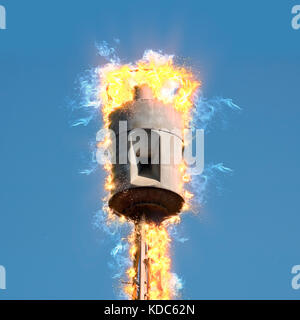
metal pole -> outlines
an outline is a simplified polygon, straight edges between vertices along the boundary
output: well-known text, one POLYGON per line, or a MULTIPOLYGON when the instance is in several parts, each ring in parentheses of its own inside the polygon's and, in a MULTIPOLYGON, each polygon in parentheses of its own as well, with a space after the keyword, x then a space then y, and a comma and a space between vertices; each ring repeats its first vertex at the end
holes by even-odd
POLYGON ((145 230, 143 226, 145 224, 144 223, 143 219, 140 223, 140 257, 139 288, 139 300, 148 300, 148 279, 149 281, 148 272, 148 263, 147 254, 148 248, 147 244, 145 240, 145 230))

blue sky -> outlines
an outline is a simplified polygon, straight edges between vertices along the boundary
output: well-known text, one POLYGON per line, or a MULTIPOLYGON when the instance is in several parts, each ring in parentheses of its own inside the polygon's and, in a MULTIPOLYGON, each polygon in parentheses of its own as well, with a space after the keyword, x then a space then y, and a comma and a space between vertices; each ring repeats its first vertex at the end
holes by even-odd
POLYGON ((291 288, 291 267, 300 263, 299 146, 299 115, 300 30, 296 31, 291 28, 291 9, 298 1, 214 1, 210 0, 192 1, 56 1, 0 1, 7 11, 7 30, 0 30, 0 104, 1 108, 0 239, 0 265, 5 266, 7 273, 7 291, 0 290, 0 299, 115 299, 117 288, 108 265, 113 244, 102 231, 92 228, 93 214, 101 205, 102 175, 98 172, 88 177, 77 173, 85 166, 89 151, 88 143, 97 130, 97 122, 88 127, 69 128, 70 112, 67 107, 66 97, 74 95, 74 79, 86 69, 99 63, 94 45, 95 41, 120 39, 119 56, 127 61, 133 61, 141 57, 144 50, 150 48, 178 55, 200 72, 204 95, 208 97, 222 96, 231 98, 244 109, 240 114, 228 112, 226 128, 221 120, 216 120, 206 136, 205 163, 223 163, 234 170, 233 175, 220 175, 218 184, 211 184, 207 193, 207 203, 198 215, 185 216, 179 233, 190 240, 184 243, 174 242, 173 269, 184 281, 183 299, 300 299, 300 292, 291 288))

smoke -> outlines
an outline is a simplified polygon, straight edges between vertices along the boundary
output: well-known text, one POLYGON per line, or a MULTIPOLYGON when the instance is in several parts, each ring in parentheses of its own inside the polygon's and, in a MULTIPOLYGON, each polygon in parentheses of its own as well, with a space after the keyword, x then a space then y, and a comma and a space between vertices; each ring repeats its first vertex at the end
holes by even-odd
POLYGON ((194 196, 191 202, 191 211, 197 214, 203 207, 207 200, 208 194, 208 189, 210 185, 218 185, 220 178, 218 174, 222 173, 223 174, 229 174, 233 173, 233 170, 229 168, 224 166, 222 162, 217 164, 207 164, 202 174, 197 176, 193 176, 192 180, 188 186, 188 190, 194 194, 194 196))
MULTIPOLYGON (((114 64, 120 64, 121 61, 116 52, 116 50, 114 47, 110 47, 108 43, 105 41, 101 41, 103 42, 97 42, 96 41, 95 46, 98 52, 98 55, 102 57, 108 62, 114 64)), ((120 40, 118 39, 114 39, 114 42, 117 46, 120 42, 120 40)))
MULTIPOLYGON (((242 110, 238 105, 234 103, 232 99, 220 97, 206 98, 203 96, 202 92, 199 92, 195 103, 195 107, 192 112, 191 126, 193 130, 197 128, 205 130, 206 135, 210 132, 212 125, 216 123, 219 117, 221 118, 223 126, 227 124, 226 116, 228 111, 237 112, 242 110)), ((193 175, 191 181, 187 186, 187 190, 191 192, 194 196, 191 202, 191 211, 194 213, 198 213, 201 209, 207 200, 208 193, 207 191, 212 182, 215 184, 219 184, 219 179, 218 174, 232 174, 234 170, 221 163, 214 164, 205 164, 203 173, 200 175, 193 175)))
POLYGON ((99 109, 101 105, 101 102, 99 98, 100 79, 99 76, 99 68, 94 68, 87 70, 80 75, 79 75, 75 82, 75 87, 78 94, 76 98, 71 101, 70 105, 73 111, 76 111, 76 114, 82 112, 83 116, 76 119, 77 120, 72 121, 71 126, 75 127, 78 126, 87 126, 95 117, 99 113, 99 109))
MULTIPOLYGON (((103 235, 102 242, 113 242, 113 248, 110 253, 112 259, 108 262, 108 266, 112 273, 112 278, 119 283, 122 279, 127 268, 131 265, 131 261, 128 256, 129 245, 127 239, 128 233, 132 231, 133 225, 126 223, 121 224, 117 219, 108 221, 107 216, 107 211, 108 209, 106 200, 104 203, 103 208, 95 213, 93 219, 93 225, 94 229, 101 231, 103 235)), ((118 289, 114 291, 118 297, 122 299, 127 298, 123 292, 124 291, 118 289)))
POLYGON ((179 276, 175 273, 172 273, 171 276, 172 276, 171 278, 170 285, 171 289, 173 292, 176 298, 179 298, 182 290, 184 286, 184 283, 182 279, 178 277, 179 276))
POLYGON ((183 244, 184 243, 189 240, 188 238, 182 235, 180 230, 179 229, 179 225, 177 224, 170 224, 168 227, 168 231, 173 240, 177 241, 178 242, 183 244))
POLYGON ((218 97, 211 98, 209 99, 204 97, 202 93, 199 93, 197 98, 193 112, 191 124, 193 128, 203 129, 207 132, 211 128, 208 128, 212 125, 214 118, 219 116, 223 117, 223 122, 225 122, 224 117, 229 110, 234 111, 238 111, 242 109, 238 105, 234 103, 232 99, 228 98, 218 97))

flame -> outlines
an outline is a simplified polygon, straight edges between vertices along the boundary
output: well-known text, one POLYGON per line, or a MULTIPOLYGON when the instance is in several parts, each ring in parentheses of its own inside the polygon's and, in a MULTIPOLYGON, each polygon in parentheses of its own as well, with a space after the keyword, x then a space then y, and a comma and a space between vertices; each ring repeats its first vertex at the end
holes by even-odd
POLYGON ((145 240, 149 248, 147 255, 148 260, 149 276, 149 283, 148 300, 167 300, 171 299, 173 295, 170 287, 171 281, 171 275, 170 271, 171 265, 171 260, 169 256, 169 246, 171 240, 166 228, 162 225, 158 226, 153 224, 145 224, 145 240))
POLYGON ((135 65, 125 64, 126 65, 109 64, 100 69, 100 82, 101 80, 100 96, 102 107, 103 118, 105 127, 109 126, 109 115, 116 109, 121 107, 126 103, 134 100, 134 90, 136 86, 147 85, 152 89, 154 97, 165 104, 171 104, 177 110, 183 113, 183 117, 187 122, 189 119, 189 113, 193 105, 193 100, 196 89, 200 86, 200 82, 195 79, 193 74, 183 67, 174 65, 173 56, 164 55, 150 50, 145 53, 143 59, 137 61, 135 65))
MULTIPOLYGON (((99 69, 100 85, 99 93, 102 106, 102 112, 104 125, 105 129, 109 127, 109 115, 115 110, 122 107, 127 103, 134 99, 134 92, 136 86, 146 85, 151 88, 155 98, 167 105, 171 105, 181 113, 187 127, 190 119, 190 112, 193 106, 193 100, 197 89, 201 85, 200 81, 196 80, 192 72, 183 67, 174 64, 174 57, 171 55, 163 55, 148 49, 145 53, 143 58, 134 64, 127 64, 121 65, 114 63, 110 63, 99 69)), ((190 197, 185 197, 184 184, 190 182, 191 178, 186 172, 186 165, 183 161, 179 168, 182 179, 182 194, 185 199, 184 211, 190 207, 189 203, 190 197)), ((103 166, 108 173, 105 183, 105 189, 109 192, 113 191, 114 187, 113 180, 111 174, 111 164, 108 163, 103 166)), ((111 140, 107 135, 102 142, 98 143, 98 147, 106 148, 111 144, 111 140)))
MULTIPOLYGON (((173 298, 175 294, 174 290, 171 284, 172 275, 170 271, 171 267, 171 259, 169 255, 169 249, 171 240, 165 224, 158 225, 146 223, 141 223, 140 232, 143 232, 144 240, 148 248, 146 259, 147 259, 148 275, 148 282, 149 286, 147 300, 168 300, 173 298)), ((128 282, 124 289, 125 293, 132 299, 137 299, 137 270, 133 267, 131 267, 127 270, 128 282)), ((128 239, 128 240, 131 245, 129 252, 130 258, 134 265, 137 260, 138 247, 137 244, 139 235, 135 228, 128 239)))
POLYGON ((134 267, 134 264, 137 260, 138 247, 137 243, 138 239, 138 236, 136 228, 135 228, 129 236, 128 239, 129 245, 130 243, 130 248, 129 253, 130 259, 133 263, 133 267, 130 267, 126 272, 128 278, 128 282, 127 283, 124 287, 123 289, 126 295, 130 298, 134 300, 138 299, 137 298, 137 289, 138 291, 137 284, 137 268, 134 267))
MULTIPOLYGON (((99 70, 100 84, 99 97, 101 101, 104 128, 108 128, 110 124, 109 117, 112 112, 129 102, 133 101, 136 87, 146 85, 152 90, 153 96, 164 104, 173 106, 177 111, 181 112, 186 128, 189 124, 194 96, 201 83, 194 76, 192 72, 181 66, 175 65, 172 56, 164 55, 150 50, 145 53, 144 57, 133 65, 129 64, 120 65, 115 63, 109 63, 99 70)), ((159 225, 151 224, 143 222, 140 227, 144 230, 144 239, 148 247, 147 253, 149 286, 148 291, 148 299, 171 299, 176 295, 171 285, 172 275, 170 271, 171 265, 171 259, 169 254, 170 238, 167 229, 168 224, 180 223, 180 217, 176 216, 168 219, 159 225)), ((128 283, 124 286, 124 291, 131 299, 137 299, 138 286, 137 286, 138 268, 137 264, 139 252, 138 232, 135 228, 127 239, 130 245, 129 256, 134 265, 127 270, 128 283)), ((188 173, 186 164, 182 162, 178 169, 182 178, 181 189, 185 202, 182 212, 189 209, 189 200, 194 196, 184 188, 184 184, 188 183, 191 179, 188 173)), ((105 190, 109 193, 115 189, 113 180, 111 163, 107 162, 104 167, 107 173, 105 184, 105 190)), ((103 141, 98 143, 98 148, 107 148, 111 143, 110 137, 106 136, 103 141)), ((108 210, 108 222, 117 219, 115 215, 108 210)), ((118 218, 122 224, 126 221, 125 217, 118 218)))

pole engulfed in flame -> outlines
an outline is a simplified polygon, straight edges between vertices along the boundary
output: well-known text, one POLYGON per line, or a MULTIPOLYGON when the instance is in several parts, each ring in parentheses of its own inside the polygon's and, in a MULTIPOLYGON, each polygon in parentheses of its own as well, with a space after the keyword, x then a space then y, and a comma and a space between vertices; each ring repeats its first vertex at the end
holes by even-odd
POLYGON ((148 260, 149 276, 149 283, 148 300, 168 300, 172 298, 171 277, 172 277, 170 272, 171 264, 171 259, 169 256, 169 247, 171 239, 166 228, 162 225, 158 226, 154 224, 145 224, 145 240, 149 248, 147 255, 148 260))
POLYGON ((125 293, 132 299, 137 299, 137 294, 138 290, 137 283, 137 269, 135 265, 140 257, 136 256, 139 252, 138 246, 139 246, 139 232, 144 232, 143 233, 144 241, 148 248, 146 259, 147 259, 148 275, 148 293, 147 300, 168 300, 173 298, 175 294, 172 284, 172 275, 170 271, 171 267, 171 260, 169 250, 171 240, 166 227, 164 224, 158 225, 151 223, 142 222, 138 233, 135 228, 129 237, 129 243, 131 244, 130 251, 130 257, 133 263, 133 267, 131 267, 127 270, 128 282, 124 289, 125 293))
MULTIPOLYGON (((122 65, 110 63, 100 69, 100 97, 102 105, 102 111, 104 127, 108 128, 110 124, 109 117, 112 112, 134 99, 134 92, 136 86, 146 85, 151 88, 154 98, 162 102, 167 105, 172 105, 176 110, 181 112, 186 128, 189 124, 195 93, 200 84, 191 72, 185 68, 174 64, 173 56, 164 55, 150 50, 145 53, 143 59, 137 61, 135 65, 128 64, 122 65)), ((168 233, 166 224, 156 225, 143 222, 142 226, 145 232, 145 241, 149 248, 147 255, 149 275, 149 280, 148 299, 171 299, 174 295, 171 285, 172 274, 170 273, 171 261, 169 254, 170 237, 168 233)), ((127 270, 127 274, 129 281, 124 290, 127 295, 133 299, 137 297, 137 267, 133 266, 127 270)), ((189 200, 194 196, 184 188, 184 184, 190 182, 190 177, 186 171, 186 165, 183 161, 179 168, 182 179, 182 195, 185 199, 185 203, 182 211, 188 210, 189 204, 189 200)), ((137 234, 135 229, 128 238, 128 240, 131 246, 129 254, 132 261, 136 260, 137 250, 137 234)), ((114 186, 111 172, 112 166, 108 162, 104 167, 108 174, 106 179, 105 186, 106 191, 113 192, 114 186)), ((107 136, 104 141, 99 143, 98 147, 103 147, 108 146, 111 142, 107 136)), ((167 221, 168 224, 178 222, 179 217, 173 217, 167 221)))

